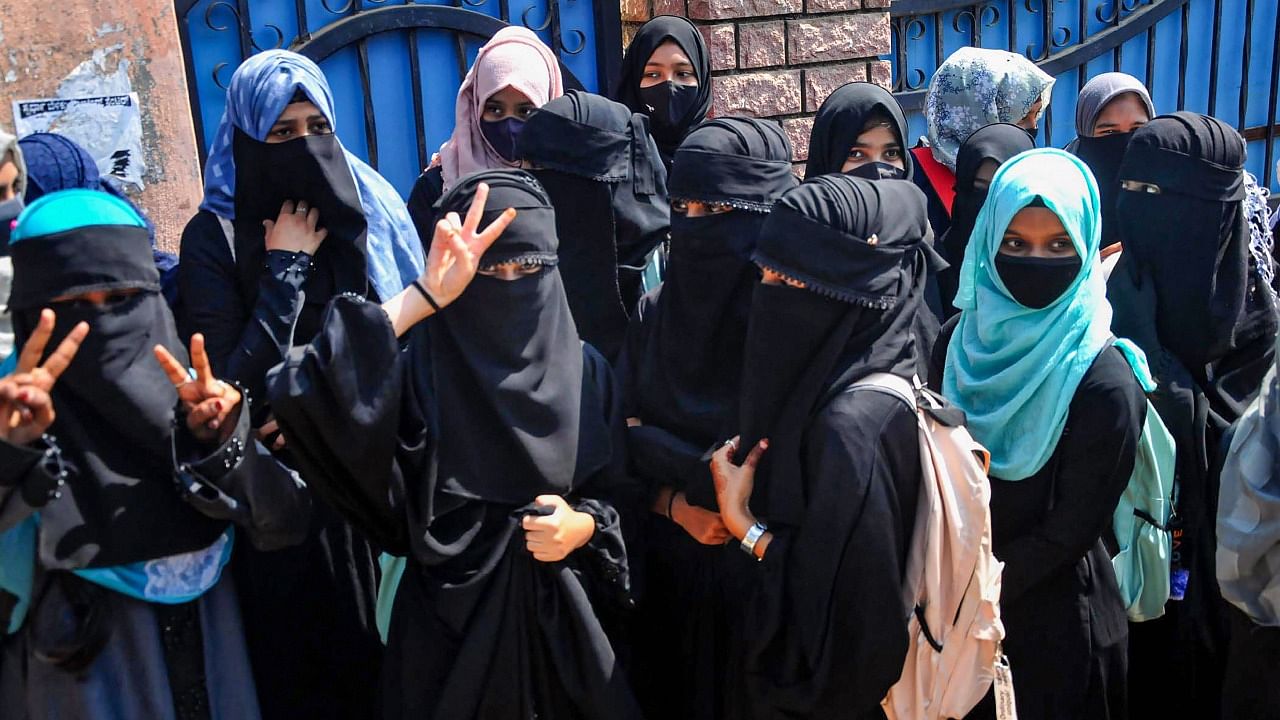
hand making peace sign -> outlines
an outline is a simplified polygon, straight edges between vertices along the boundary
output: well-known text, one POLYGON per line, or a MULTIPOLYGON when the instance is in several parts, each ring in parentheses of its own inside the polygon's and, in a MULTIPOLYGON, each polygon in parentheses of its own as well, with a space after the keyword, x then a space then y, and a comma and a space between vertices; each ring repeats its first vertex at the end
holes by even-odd
POLYGON ((442 307, 456 300, 476 275, 480 258, 516 217, 516 209, 508 208, 482 231, 477 229, 485 208, 489 191, 488 184, 482 183, 478 186, 464 222, 460 222, 458 214, 452 211, 437 223, 427 262, 427 268, 420 280, 438 304, 442 307))
POLYGON ((44 363, 39 363, 55 326, 56 316, 52 310, 43 309, 37 326, 22 348, 14 374, 0 379, 0 438, 16 445, 26 445, 40 438, 56 418, 50 393, 57 379, 70 364, 89 330, 89 325, 84 322, 77 324, 44 363))
POLYGON ((188 370, 167 349, 160 345, 155 346, 154 353, 169 379, 174 385, 187 416, 186 423, 191 433, 202 442, 225 442, 233 430, 242 399, 241 393, 233 386, 214 377, 205 348, 204 337, 198 333, 192 336, 190 347, 191 362, 196 374, 195 380, 191 378, 188 370))

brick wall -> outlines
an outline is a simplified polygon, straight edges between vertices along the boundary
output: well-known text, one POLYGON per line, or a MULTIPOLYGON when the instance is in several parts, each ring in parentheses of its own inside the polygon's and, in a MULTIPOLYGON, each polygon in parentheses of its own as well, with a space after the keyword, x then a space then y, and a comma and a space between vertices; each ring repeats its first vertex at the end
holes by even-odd
POLYGON ((686 16, 698 26, 709 45, 713 72, 713 115, 741 114, 779 119, 789 137, 798 163, 806 159, 813 115, 830 92, 848 82, 869 80, 888 87, 890 82, 889 62, 877 59, 890 51, 889 0, 620 0, 625 44, 640 25, 654 15, 666 14, 686 16))

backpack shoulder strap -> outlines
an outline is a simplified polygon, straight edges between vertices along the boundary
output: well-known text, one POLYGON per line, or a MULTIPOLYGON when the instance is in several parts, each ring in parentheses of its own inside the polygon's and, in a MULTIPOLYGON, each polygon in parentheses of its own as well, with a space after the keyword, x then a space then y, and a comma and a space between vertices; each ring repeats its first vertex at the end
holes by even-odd
POLYGON ((938 162, 933 156, 930 147, 915 147, 911 151, 917 165, 925 174, 944 207, 949 218, 951 216, 955 197, 955 181, 954 174, 950 169, 938 162))
POLYGON ((861 388, 865 388, 877 391, 896 397, 904 402, 914 410, 917 408, 915 387, 912 382, 891 373, 878 372, 867 375, 850 386, 849 390, 855 390, 861 388))

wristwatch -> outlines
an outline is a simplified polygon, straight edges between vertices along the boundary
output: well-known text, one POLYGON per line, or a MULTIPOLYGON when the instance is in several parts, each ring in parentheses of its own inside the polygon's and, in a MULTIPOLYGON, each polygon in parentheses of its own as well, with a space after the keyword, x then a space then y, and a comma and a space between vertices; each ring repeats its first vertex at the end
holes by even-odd
MULTIPOLYGON (((757 521, 752 527, 748 529, 741 542, 740 546, 743 551, 749 555, 755 557, 754 549, 759 540, 767 530, 766 526, 757 521)), ((758 561, 763 558, 757 558, 758 561)))

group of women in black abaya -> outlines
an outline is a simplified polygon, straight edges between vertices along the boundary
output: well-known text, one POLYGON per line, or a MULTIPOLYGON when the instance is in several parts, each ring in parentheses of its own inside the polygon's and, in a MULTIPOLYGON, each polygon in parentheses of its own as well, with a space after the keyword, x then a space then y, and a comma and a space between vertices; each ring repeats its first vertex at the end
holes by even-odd
MULTIPOLYGON (((1270 422, 1277 325, 1273 244, 1239 134, 1217 119, 1186 113, 1158 116, 1141 82, 1113 72, 1081 90, 1076 139, 1067 150, 1036 149, 1035 128, 1054 81, 1017 55, 967 48, 946 61, 928 90, 928 135, 913 144, 894 96, 874 83, 849 83, 827 96, 816 116, 801 181, 787 136, 774 121, 710 117, 710 57, 701 34, 687 19, 659 16, 638 30, 611 98, 566 88, 555 55, 529 30, 506 27, 481 48, 458 93, 454 130, 404 201, 334 135, 335 100, 318 66, 292 51, 263 51, 236 69, 205 171, 205 199, 183 233, 179 265, 157 252, 146 217, 94 177, 30 195, 9 236, 15 356, 0 393, 0 716, 209 720, 260 718, 830 720, 896 717, 882 702, 903 674, 911 637, 913 536, 933 470, 914 403, 863 381, 887 376, 929 394, 988 451, 992 553, 1004 565, 998 618, 1021 718, 1280 718, 1274 565, 1280 514, 1270 422), (1157 413, 1176 442, 1171 596, 1159 619, 1131 622, 1114 568, 1113 514, 1138 466, 1149 413, 1157 413)), ((79 166, 80 156, 47 139, 33 145, 25 174, 79 166)), ((993 691, 966 717, 1005 718, 993 691)))

